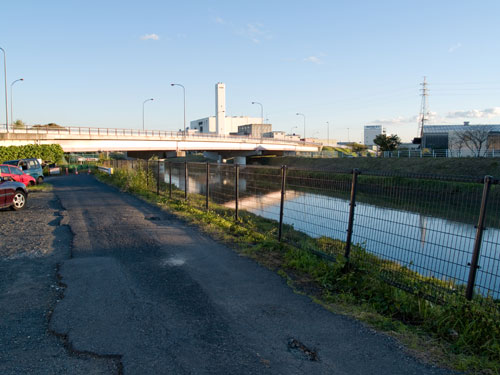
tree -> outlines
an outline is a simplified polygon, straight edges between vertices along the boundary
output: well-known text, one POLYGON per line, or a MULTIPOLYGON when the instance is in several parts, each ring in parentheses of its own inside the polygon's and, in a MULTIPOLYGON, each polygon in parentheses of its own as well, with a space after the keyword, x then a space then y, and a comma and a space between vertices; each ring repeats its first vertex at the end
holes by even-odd
POLYGON ((392 151, 396 150, 401 143, 401 139, 396 135, 392 135, 388 136, 385 134, 380 134, 376 136, 376 137, 373 141, 380 149, 380 151, 392 151))
POLYGON ((460 151, 464 146, 472 152, 475 157, 480 157, 484 155, 488 149, 488 140, 490 133, 490 128, 486 126, 467 126, 465 131, 454 131, 454 139, 451 143, 457 147, 460 151))
POLYGON ((16 129, 25 129, 26 127, 25 123, 21 120, 20 119, 16 120, 13 124, 13 128, 16 129))
POLYGON ((359 143, 353 142, 348 145, 352 148, 353 153, 354 152, 360 152, 364 151, 369 147, 367 146, 359 143))

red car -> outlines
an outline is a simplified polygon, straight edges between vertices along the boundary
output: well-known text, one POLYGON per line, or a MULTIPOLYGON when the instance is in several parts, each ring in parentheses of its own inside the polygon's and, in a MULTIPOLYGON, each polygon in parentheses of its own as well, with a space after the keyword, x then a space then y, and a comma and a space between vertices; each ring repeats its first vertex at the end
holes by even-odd
POLYGON ((4 164, 0 164, 0 176, 5 177, 11 177, 15 181, 20 182, 27 186, 35 185, 36 183, 35 178, 25 173, 20 169, 16 166, 4 164))
POLYGON ((9 207, 14 210, 20 210, 24 208, 27 201, 28 193, 24 184, 15 181, 11 181, 11 177, 0 177, 0 208, 9 207))

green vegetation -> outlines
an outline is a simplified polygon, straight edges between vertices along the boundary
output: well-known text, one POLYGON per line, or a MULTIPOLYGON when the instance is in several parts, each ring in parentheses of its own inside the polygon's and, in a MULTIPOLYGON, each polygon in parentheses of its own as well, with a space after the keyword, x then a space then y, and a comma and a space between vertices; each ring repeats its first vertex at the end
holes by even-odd
POLYGON ((117 168, 114 175, 98 174, 100 179, 143 198, 173 212, 181 218, 197 225, 212 236, 231 245, 281 275, 299 292, 307 293, 316 301, 332 311, 353 316, 396 337, 420 356, 435 363, 480 374, 497 374, 500 370, 500 331, 498 302, 477 295, 473 301, 467 301, 462 297, 463 287, 450 282, 422 276, 396 263, 378 258, 368 253, 359 245, 353 246, 349 263, 343 256, 345 243, 328 237, 313 238, 295 230, 290 225, 284 228, 287 244, 276 241, 277 226, 275 221, 259 217, 244 211, 239 212, 240 221, 235 223, 233 210, 210 202, 210 211, 204 211, 205 196, 191 194, 187 203, 183 198, 185 193, 174 188, 171 200, 166 197, 166 185, 162 183, 161 194, 157 195, 149 189, 157 188, 153 173, 142 170, 130 170, 117 168), (436 288, 457 289, 457 293, 444 293, 440 305, 422 297, 436 288), (413 287, 415 294, 405 292, 386 283, 385 278, 413 287))
POLYGON ((375 172, 393 174, 412 174, 454 176, 476 176, 483 177, 488 174, 500 178, 500 158, 421 158, 417 157, 407 158, 384 158, 380 157, 336 158, 323 159, 319 158, 293 157, 276 157, 272 158, 249 158, 249 164, 257 164, 275 166, 287 165, 287 166, 306 169, 330 171, 335 170, 351 170, 355 168, 359 169, 363 172, 375 172))
POLYGON ((30 144, 32 145, 14 146, 0 146, 0 162, 19 159, 24 158, 38 158, 44 161, 57 162, 63 157, 63 150, 59 144, 44 145, 40 145, 30 144))
POLYGON ((38 192, 42 192, 51 191, 53 190, 53 186, 51 184, 47 183, 44 183, 40 185, 29 186, 28 189, 29 193, 38 192))
POLYGON ((393 151, 397 149, 401 143, 401 139, 396 135, 392 135, 388 136, 385 134, 378 134, 373 141, 375 145, 379 146, 380 150, 383 151, 393 151))
POLYGON ((25 123, 21 120, 17 119, 19 120, 16 120, 13 124, 13 128, 16 129, 25 129, 26 127, 25 123))

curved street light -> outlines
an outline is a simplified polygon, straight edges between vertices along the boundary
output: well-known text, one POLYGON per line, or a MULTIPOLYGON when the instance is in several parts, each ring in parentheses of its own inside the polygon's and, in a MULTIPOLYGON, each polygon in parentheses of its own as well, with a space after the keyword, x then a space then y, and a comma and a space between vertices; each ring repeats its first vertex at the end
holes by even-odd
POLYGON ((293 130, 299 127, 297 126, 293 126, 291 129, 291 133, 293 136, 293 133, 294 135, 293 130))
POLYGON ((306 118, 305 114, 300 113, 296 113, 296 115, 301 116, 303 116, 304 124, 304 142, 306 138, 306 118))
POLYGON ((144 115, 144 111, 145 103, 149 101, 153 101, 155 99, 151 98, 149 99, 148 99, 143 102, 142 111, 143 128, 143 132, 145 129, 145 124, 144 115))
POLYGON ((256 104, 260 105, 261 109, 261 120, 263 124, 264 122, 263 110, 263 106, 260 102, 252 101, 252 104, 256 104))
POLYGON ((184 103, 184 137, 186 134, 186 103, 185 88, 182 84, 172 83, 171 82, 171 86, 178 86, 182 87, 183 91, 184 103))
POLYGON ((24 81, 23 77, 12 82, 10 86, 10 90, 11 96, 10 100, 11 108, 11 128, 13 128, 14 121, 13 120, 13 86, 15 83, 20 81, 24 81))
POLYGON ((6 131, 9 132, 8 127, 8 111, 7 86, 7 82, 6 63, 6 53, 5 51, 1 46, 0 49, 3 53, 4 57, 4 72, 5 92, 5 105, 6 127, 6 131))

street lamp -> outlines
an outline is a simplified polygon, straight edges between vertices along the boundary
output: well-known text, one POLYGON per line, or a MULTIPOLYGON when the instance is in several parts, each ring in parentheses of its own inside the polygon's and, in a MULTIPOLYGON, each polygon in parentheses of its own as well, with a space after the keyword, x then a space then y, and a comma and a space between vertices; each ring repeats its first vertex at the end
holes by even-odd
POLYGON ((143 128, 143 132, 145 129, 145 124, 144 115, 144 111, 145 103, 149 101, 153 101, 155 99, 151 98, 149 99, 148 99, 143 102, 142 111, 143 128))
POLYGON ((12 88, 15 83, 20 81, 24 81, 23 77, 12 82, 10 86, 11 86, 10 93, 11 91, 11 99, 10 97, 11 105, 11 127, 13 127, 13 122, 14 124, 13 117, 13 90, 12 88))
POLYGON ((304 142, 306 138, 306 118, 305 114, 300 113, 296 113, 296 115, 301 116, 303 116, 304 124, 304 142))
POLYGON ((260 105, 261 109, 261 115, 262 123, 264 123, 263 109, 263 105, 261 103, 253 101, 252 104, 256 104, 260 105))
POLYGON ((291 129, 291 133, 293 136, 293 133, 294 135, 293 130, 299 127, 297 126, 293 126, 291 129))
POLYGON ((329 145, 330 138, 329 133, 330 124, 327 120, 326 125, 327 123, 327 145, 329 145))
POLYGON ((1 46, 0 49, 3 53, 4 57, 4 72, 5 92, 5 106, 6 126, 6 130, 8 133, 8 108, 7 89, 7 82, 6 63, 6 53, 5 51, 1 46))
POLYGON ((172 83, 171 82, 171 86, 178 86, 182 87, 183 91, 184 103, 184 137, 186 134, 186 107, 185 92, 185 88, 182 84, 172 83))

